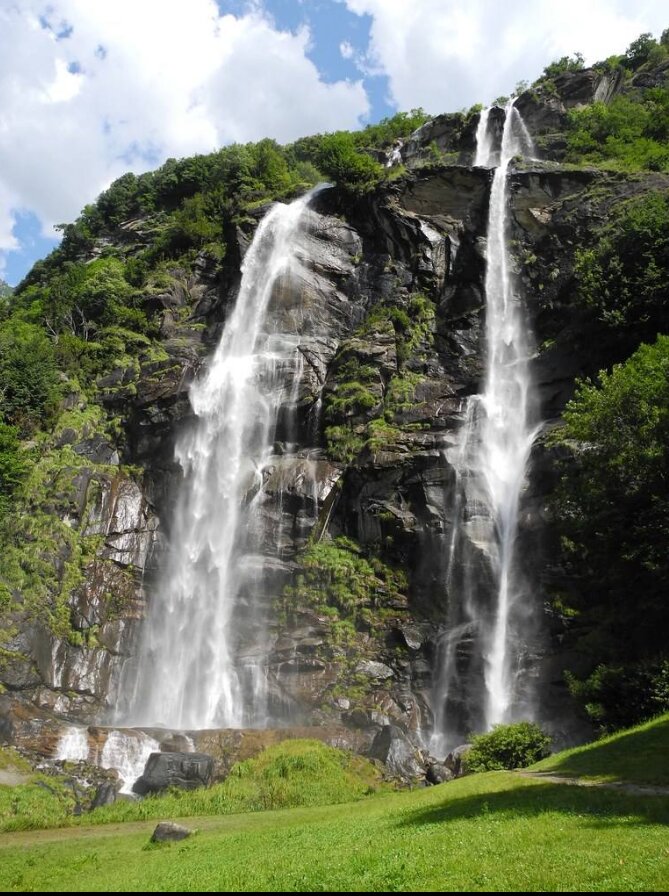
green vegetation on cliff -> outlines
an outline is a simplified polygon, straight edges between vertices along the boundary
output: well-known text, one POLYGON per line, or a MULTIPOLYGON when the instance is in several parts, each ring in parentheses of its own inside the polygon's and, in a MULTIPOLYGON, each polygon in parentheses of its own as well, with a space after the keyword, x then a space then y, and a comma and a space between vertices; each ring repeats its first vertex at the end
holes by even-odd
POLYGON ((406 305, 385 303, 373 308, 361 326, 341 346, 333 364, 334 374, 332 387, 326 391, 324 415, 326 423, 325 435, 329 455, 336 460, 350 463, 367 447, 372 453, 380 449, 392 449, 401 439, 403 428, 411 429, 412 425, 402 427, 398 422, 398 414, 412 405, 415 389, 421 379, 420 369, 424 351, 432 345, 435 305, 422 294, 414 294, 407 300, 406 305), (380 339, 390 349, 384 360, 368 355, 369 347, 380 339))
POLYGON ((562 535, 563 556, 580 588, 570 598, 578 617, 575 627, 581 647, 591 663, 592 675, 583 683, 571 677, 573 692, 582 699, 591 716, 606 731, 647 717, 669 707, 669 663, 665 638, 669 625, 669 562, 667 556, 669 533, 669 336, 662 336, 652 345, 642 345, 625 364, 616 365, 610 373, 601 372, 598 384, 583 383, 564 413, 565 424, 557 437, 571 449, 563 465, 563 476, 554 501, 562 535))

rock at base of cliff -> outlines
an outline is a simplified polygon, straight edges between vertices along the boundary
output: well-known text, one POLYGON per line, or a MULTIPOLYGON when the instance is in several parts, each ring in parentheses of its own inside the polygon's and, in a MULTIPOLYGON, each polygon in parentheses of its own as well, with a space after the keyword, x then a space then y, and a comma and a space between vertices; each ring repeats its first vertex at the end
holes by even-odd
POLYGON ((462 744, 451 751, 445 759, 444 765, 453 772, 453 777, 461 777, 467 775, 469 771, 467 763, 467 754, 471 748, 471 744, 462 744))
POLYGON ((207 754, 197 753, 166 752, 154 753, 149 756, 142 776, 133 784, 133 792, 142 795, 158 792, 172 786, 188 790, 192 790, 210 785, 212 781, 214 772, 214 759, 207 754))
POLYGON ((177 842, 187 838, 194 832, 183 826, 170 822, 161 822, 156 827, 151 837, 151 842, 155 843, 172 842, 177 842))
POLYGON ((424 772, 421 753, 411 742, 406 734, 396 726, 386 725, 379 731, 374 740, 368 754, 370 758, 379 760, 385 764, 388 771, 391 775, 410 781, 423 776, 424 772))
POLYGON ((425 776, 426 782, 430 785, 438 785, 452 780, 455 776, 452 770, 447 767, 444 763, 435 762, 428 766, 425 776))

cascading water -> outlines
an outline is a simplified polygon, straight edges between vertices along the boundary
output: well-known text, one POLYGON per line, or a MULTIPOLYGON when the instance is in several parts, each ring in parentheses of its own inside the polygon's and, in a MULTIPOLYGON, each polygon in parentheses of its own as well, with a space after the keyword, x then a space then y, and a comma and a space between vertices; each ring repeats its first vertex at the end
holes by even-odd
POLYGON ((294 450, 290 441, 302 365, 299 335, 268 331, 267 309, 288 280, 299 272, 302 224, 312 193, 288 205, 276 204, 261 222, 243 263, 239 295, 207 372, 191 389, 191 403, 198 421, 178 443, 176 453, 185 474, 171 532, 169 560, 160 588, 154 596, 144 628, 134 680, 120 689, 130 694, 129 707, 120 711, 126 723, 187 729, 263 725, 269 720, 262 657, 252 651, 244 657, 244 637, 249 631, 262 632, 262 603, 268 554, 280 558, 284 536, 280 529, 267 534, 262 513, 265 485, 273 473, 268 468, 280 415, 284 456, 294 450))
POLYGON ((515 554, 520 497, 531 447, 538 430, 531 420, 532 387, 528 366, 529 351, 527 329, 520 297, 514 293, 509 268, 507 234, 508 166, 515 155, 534 156, 531 139, 512 101, 506 107, 501 146, 496 149, 489 125, 489 110, 482 111, 477 132, 476 166, 496 167, 490 195, 485 286, 487 363, 484 390, 468 400, 457 446, 448 458, 457 475, 453 508, 447 586, 449 605, 446 633, 441 643, 437 678, 433 746, 443 749, 466 736, 469 732, 488 728, 528 711, 518 683, 520 655, 527 595, 515 554))

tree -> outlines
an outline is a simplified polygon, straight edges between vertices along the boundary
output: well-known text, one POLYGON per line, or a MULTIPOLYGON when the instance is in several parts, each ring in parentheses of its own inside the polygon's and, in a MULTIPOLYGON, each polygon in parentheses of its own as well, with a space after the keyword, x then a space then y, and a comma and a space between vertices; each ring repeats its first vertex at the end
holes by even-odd
POLYGON ((4 514, 9 506, 11 496, 27 471, 27 466, 21 451, 17 428, 0 422, 0 519, 4 514))
POLYGON ((45 422, 54 411, 59 397, 59 378, 52 343, 40 327, 15 318, 11 318, 0 326, 0 417, 7 423, 17 427, 20 434, 26 435, 45 422))
MULTIPOLYGON (((597 668, 598 687, 611 695, 609 667, 622 668, 626 676, 637 675, 641 663, 657 670, 669 655, 666 640, 669 616, 669 336, 660 336, 654 344, 642 344, 628 361, 600 374, 599 383, 583 382, 566 409, 560 441, 572 451, 562 463, 562 478, 553 504, 563 544, 563 558, 572 581, 578 583, 578 593, 572 596, 572 609, 577 613, 576 632, 594 674, 597 668)), ((636 705, 643 705, 644 694, 636 689, 636 705)), ((654 672, 645 678, 652 683, 654 672)))
POLYGON ((623 358, 643 340, 653 339, 658 332, 669 333, 669 191, 653 192, 624 204, 614 214, 595 247, 577 254, 576 273, 580 297, 612 334, 628 346, 623 358))
POLYGON ((649 60, 652 52, 658 45, 651 33, 642 33, 639 37, 630 44, 626 51, 625 58, 626 64, 632 69, 636 69, 649 60))
POLYGON ((341 186, 353 192, 362 191, 375 185, 383 174, 383 167, 367 154, 357 151, 353 135, 347 132, 338 132, 322 137, 318 151, 317 164, 322 172, 341 186))

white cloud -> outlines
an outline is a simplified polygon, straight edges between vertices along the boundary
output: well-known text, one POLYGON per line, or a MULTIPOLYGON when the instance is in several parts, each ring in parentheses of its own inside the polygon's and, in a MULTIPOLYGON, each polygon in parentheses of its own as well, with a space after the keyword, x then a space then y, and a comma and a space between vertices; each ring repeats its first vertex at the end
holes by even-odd
POLYGON ((354 49, 350 42, 346 41, 342 41, 339 46, 341 56, 345 59, 351 59, 354 54, 354 49))
POLYGON ((18 209, 34 211, 48 232, 54 222, 72 220, 85 203, 129 167, 141 172, 167 158, 209 151, 227 142, 254 140, 267 135, 286 142, 308 132, 357 127, 368 111, 368 100, 361 82, 340 81, 333 84, 323 82, 315 65, 307 58, 309 31, 283 32, 253 3, 242 16, 221 15, 215 0, 166 1, 156 0, 17 0, 0 8, 3 51, 0 55, 0 249, 17 248, 12 231, 12 213, 18 209))
POLYGON ((371 36, 367 55, 368 63, 388 75, 392 102, 403 110, 422 105, 430 113, 453 111, 480 102, 489 102, 499 94, 511 92, 518 81, 535 79, 549 62, 564 55, 582 52, 590 63, 624 50, 642 32, 649 31, 657 35, 668 25, 666 0, 522 0, 508 0, 503 4, 490 0, 412 0, 342 0, 353 13, 372 15, 371 36))

